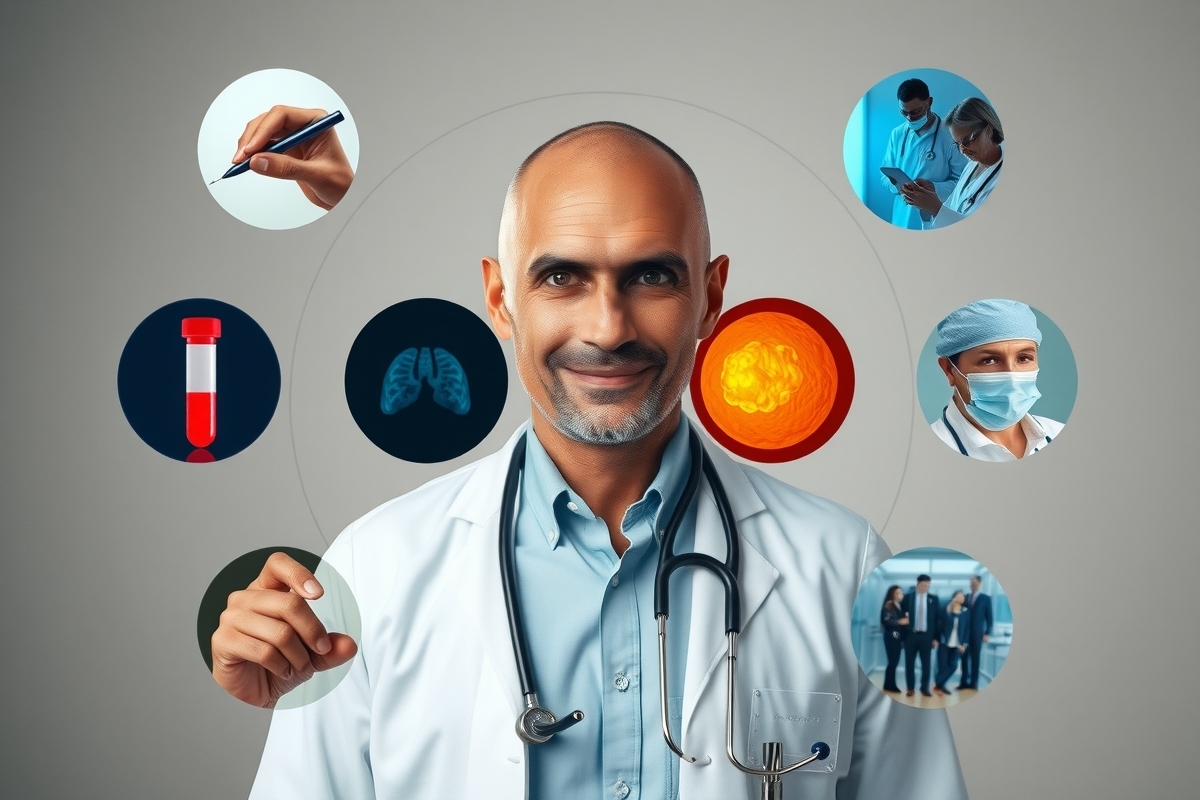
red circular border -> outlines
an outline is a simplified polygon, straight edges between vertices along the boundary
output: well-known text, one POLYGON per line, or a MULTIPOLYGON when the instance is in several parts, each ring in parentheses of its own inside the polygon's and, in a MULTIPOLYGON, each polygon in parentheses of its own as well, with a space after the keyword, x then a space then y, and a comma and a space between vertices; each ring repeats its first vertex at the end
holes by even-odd
POLYGON ((721 315, 712 334, 700 342, 690 383, 690 393, 697 414, 708 433, 725 448, 742 457, 760 463, 778 463, 796 460, 817 450, 832 438, 844 421, 850 409, 854 392, 854 370, 850 351, 840 333, 828 319, 814 309, 796 301, 783 298, 760 298, 737 305, 721 315), (748 316, 764 312, 773 312, 788 315, 811 327, 828 346, 834 361, 838 383, 833 403, 825 419, 813 433, 796 443, 782 448, 768 449, 749 446, 730 436, 715 421, 706 406, 701 387, 702 368, 712 342, 730 325, 748 316))

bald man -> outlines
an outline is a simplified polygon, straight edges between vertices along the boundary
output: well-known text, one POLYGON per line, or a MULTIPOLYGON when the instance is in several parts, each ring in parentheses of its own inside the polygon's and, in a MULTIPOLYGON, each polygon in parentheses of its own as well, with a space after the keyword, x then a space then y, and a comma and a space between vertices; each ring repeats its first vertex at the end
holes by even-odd
MULTIPOLYGON (((693 368, 697 340, 711 334, 721 309, 730 259, 711 255, 703 197, 692 169, 664 143, 628 125, 598 122, 565 132, 534 151, 511 180, 501 220, 498 257, 482 259, 486 306, 497 336, 513 339, 518 375, 531 400, 531 417, 501 451, 387 503, 345 529, 325 556, 352 587, 363 619, 360 641, 324 629, 304 601, 322 593, 316 577, 279 553, 247 590, 233 594, 213 642, 214 676, 232 695, 266 708, 317 671, 350 661, 348 674, 329 695, 298 709, 276 710, 252 794, 253 798, 757 798, 759 781, 737 770, 726 756, 724 592, 712 575, 681 570, 671 585, 666 707, 673 736, 690 759, 680 762, 662 736, 653 588, 661 535, 678 504, 682 518, 675 550, 725 557, 725 533, 708 480, 691 502, 683 503, 694 426, 681 414, 681 398, 693 368), (517 736, 517 718, 527 706, 510 633, 498 554, 505 477, 514 454, 524 457, 513 525, 516 595, 538 702, 562 719, 581 710, 582 720, 536 745, 517 736)), ((741 638, 738 643, 733 751, 745 765, 757 765, 764 741, 781 741, 789 763, 820 738, 830 744, 831 756, 783 779, 789 796, 809 798, 966 798, 945 713, 904 708, 873 688, 858 668, 850 640, 850 612, 863 577, 889 553, 868 523, 836 505, 774 480, 706 445, 740 537, 741 638)))

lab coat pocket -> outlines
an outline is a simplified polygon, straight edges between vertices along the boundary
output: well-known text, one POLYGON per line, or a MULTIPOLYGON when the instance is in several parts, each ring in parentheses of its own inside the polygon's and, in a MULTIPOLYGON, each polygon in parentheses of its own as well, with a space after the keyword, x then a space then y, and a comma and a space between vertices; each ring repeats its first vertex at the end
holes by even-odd
POLYGON ((805 692, 757 687, 753 692, 746 758, 748 764, 759 768, 762 764, 764 742, 780 742, 783 746, 783 764, 786 766, 809 756, 816 741, 826 743, 831 751, 827 759, 815 761, 800 771, 833 772, 836 768, 842 711, 842 698, 840 694, 817 692, 805 692))

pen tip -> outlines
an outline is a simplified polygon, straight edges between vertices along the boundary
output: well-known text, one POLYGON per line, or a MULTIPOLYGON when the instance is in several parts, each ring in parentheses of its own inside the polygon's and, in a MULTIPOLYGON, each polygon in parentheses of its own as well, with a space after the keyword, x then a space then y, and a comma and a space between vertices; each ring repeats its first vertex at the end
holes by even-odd
POLYGON ((209 183, 210 186, 221 180, 222 179, 220 177, 210 182, 209 183))

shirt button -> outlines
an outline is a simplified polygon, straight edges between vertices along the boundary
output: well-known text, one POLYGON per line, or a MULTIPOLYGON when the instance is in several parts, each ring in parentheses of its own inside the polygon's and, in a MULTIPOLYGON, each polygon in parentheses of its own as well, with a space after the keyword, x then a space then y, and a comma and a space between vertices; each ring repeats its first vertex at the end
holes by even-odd
POLYGON ((622 780, 618 780, 614 786, 614 795, 618 800, 622 800, 630 794, 630 787, 622 780))
POLYGON ((628 689, 630 682, 626 674, 622 672, 615 673, 613 680, 613 686, 619 691, 623 692, 628 689))
POLYGON ((578 512, 578 505, 572 501, 567 503, 567 507, 570 511, 574 512, 578 512))
POLYGON ((619 584, 619 576, 613 576, 611 583, 612 587, 616 588, 619 584))

